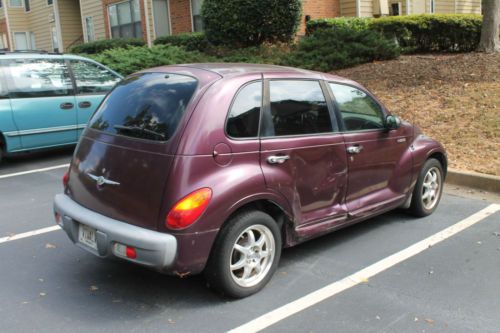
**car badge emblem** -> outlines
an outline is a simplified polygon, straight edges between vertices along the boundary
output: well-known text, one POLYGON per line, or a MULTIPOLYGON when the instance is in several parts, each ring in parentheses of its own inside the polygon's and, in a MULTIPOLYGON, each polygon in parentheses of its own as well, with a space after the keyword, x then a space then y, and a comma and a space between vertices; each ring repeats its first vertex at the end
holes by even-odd
POLYGON ((103 176, 98 176, 88 173, 87 172, 88 177, 95 181, 98 186, 109 185, 119 186, 120 184, 121 183, 117 182, 107 179, 103 176))

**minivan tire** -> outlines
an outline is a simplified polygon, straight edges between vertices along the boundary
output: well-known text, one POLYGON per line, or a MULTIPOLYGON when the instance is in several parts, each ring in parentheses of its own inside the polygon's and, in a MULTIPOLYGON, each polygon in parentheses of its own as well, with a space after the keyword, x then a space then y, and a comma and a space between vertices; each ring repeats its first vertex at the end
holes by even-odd
POLYGON ((441 163, 436 159, 430 157, 425 163, 420 172, 413 192, 411 204, 409 210, 412 214, 418 217, 424 217, 433 213, 437 207, 441 198, 444 184, 444 175, 441 163))
POLYGON ((258 292, 269 282, 277 268, 280 258, 282 246, 281 234, 277 223, 272 217, 262 211, 248 210, 239 213, 228 220, 220 232, 214 245, 204 273, 209 286, 225 296, 240 298, 246 297, 258 292))

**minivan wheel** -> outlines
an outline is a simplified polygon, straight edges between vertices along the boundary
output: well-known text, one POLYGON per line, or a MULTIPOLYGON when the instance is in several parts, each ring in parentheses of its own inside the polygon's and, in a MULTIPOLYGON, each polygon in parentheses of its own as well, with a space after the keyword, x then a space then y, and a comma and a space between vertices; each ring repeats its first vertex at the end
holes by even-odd
POLYGON ((412 202, 410 208, 411 213, 419 217, 427 216, 433 213, 437 207, 441 198, 443 187, 443 170, 439 161, 432 158, 427 160, 421 171, 413 192, 412 202))
POLYGON ((211 255, 205 271, 206 278, 210 286, 225 295, 236 298, 243 298, 258 292, 267 284, 276 270, 280 257, 282 245, 280 230, 275 220, 266 213, 259 211, 245 211, 230 219, 221 230, 211 255))

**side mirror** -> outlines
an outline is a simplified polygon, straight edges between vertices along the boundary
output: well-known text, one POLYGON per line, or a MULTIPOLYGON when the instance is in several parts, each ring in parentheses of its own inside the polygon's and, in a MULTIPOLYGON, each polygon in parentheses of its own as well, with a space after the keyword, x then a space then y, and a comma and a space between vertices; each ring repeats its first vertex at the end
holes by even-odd
POLYGON ((401 125, 401 121, 399 117, 393 115, 389 115, 386 117, 385 126, 387 130, 393 130, 398 129, 401 125))

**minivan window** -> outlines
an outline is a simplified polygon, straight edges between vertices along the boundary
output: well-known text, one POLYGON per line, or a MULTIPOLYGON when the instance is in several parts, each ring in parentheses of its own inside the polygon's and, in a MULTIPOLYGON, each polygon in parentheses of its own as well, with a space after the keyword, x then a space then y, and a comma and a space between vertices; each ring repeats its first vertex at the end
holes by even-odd
POLYGON ((227 134, 232 137, 237 138, 241 138, 258 137, 258 132, 261 106, 262 102, 262 81, 251 83, 243 87, 238 93, 230 110, 227 123, 227 134))
POLYGON ((384 116, 380 105, 371 97, 359 89, 348 85, 330 83, 330 86, 333 92, 337 106, 340 111, 346 131, 354 131, 380 129, 384 127, 384 116))
POLYGON ((9 95, 7 87, 5 81, 3 72, 0 69, 0 99, 5 99, 9 98, 9 95))
POLYGON ((197 87, 197 80, 191 77, 183 75, 159 73, 146 73, 128 77, 116 85, 101 105, 90 121, 90 128, 101 131, 131 137, 156 141, 166 141, 172 136, 187 106, 197 87))
POLYGON ((270 83, 270 109, 273 128, 267 129, 265 135, 270 136, 300 135, 307 134, 324 133, 332 131, 332 123, 328 107, 319 82, 318 81, 280 80, 272 80, 270 83))
POLYGON ((63 60, 45 59, 16 59, 6 61, 6 66, 4 66, 8 79, 9 92, 11 98, 47 97, 59 96, 64 96, 73 94, 73 90, 72 81, 66 64, 63 60))
POLYGON ((78 60, 71 60, 70 62, 76 84, 77 93, 80 94, 105 93, 112 89, 116 83, 120 81, 121 79, 110 71, 105 68, 91 62, 78 60))

